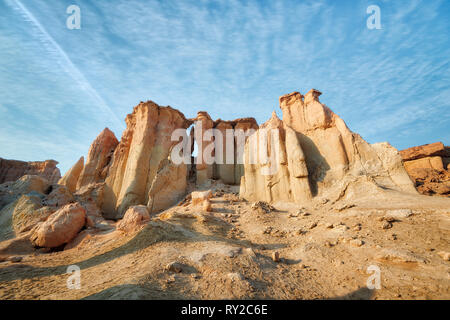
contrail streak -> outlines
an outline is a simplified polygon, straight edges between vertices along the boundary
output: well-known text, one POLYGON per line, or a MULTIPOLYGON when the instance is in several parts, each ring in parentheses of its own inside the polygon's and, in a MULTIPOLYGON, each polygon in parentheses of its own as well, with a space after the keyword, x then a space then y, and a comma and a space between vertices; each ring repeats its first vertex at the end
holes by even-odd
POLYGON ((37 35, 40 40, 51 55, 56 55, 59 63, 66 73, 67 73, 74 79, 81 89, 87 92, 87 94, 93 98, 104 113, 107 114, 118 128, 123 129, 124 126, 112 110, 84 76, 82 72, 74 65, 66 53, 27 8, 18 0, 9 0, 7 3, 21 14, 25 20, 29 22, 38 29, 39 33, 37 35))

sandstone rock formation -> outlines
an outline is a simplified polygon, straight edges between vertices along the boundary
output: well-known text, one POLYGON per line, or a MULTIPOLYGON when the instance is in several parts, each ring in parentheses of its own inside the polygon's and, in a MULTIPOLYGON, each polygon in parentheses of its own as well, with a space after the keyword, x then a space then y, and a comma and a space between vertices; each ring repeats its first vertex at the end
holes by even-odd
POLYGON ((187 187, 187 165, 183 163, 176 165, 169 159, 165 159, 160 163, 160 167, 155 177, 154 178, 149 191, 149 198, 147 206, 150 213, 155 213, 166 209, 174 205, 178 202, 185 196, 187 187))
MULTIPOLYGON (((317 198, 330 198, 336 201, 342 197, 349 185, 355 182, 374 185, 406 192, 416 193, 412 181, 408 180, 403 169, 400 164, 400 159, 396 153, 385 146, 374 147, 367 143, 358 135, 350 131, 342 119, 319 101, 320 92, 313 89, 304 96, 297 92, 282 96, 280 100, 280 107, 283 113, 283 119, 282 123, 278 121, 278 128, 284 127, 286 134, 284 148, 290 151, 289 144, 299 145, 295 148, 297 155, 291 157, 292 163, 299 166, 294 176, 302 181, 299 193, 293 189, 289 192, 287 178, 291 176, 289 172, 289 156, 287 155, 288 166, 283 165, 285 160, 281 156, 280 167, 284 174, 277 172, 272 176, 262 177, 255 173, 255 166, 245 165, 245 177, 242 181, 241 188, 243 197, 255 200, 275 201, 279 200, 301 202, 306 201, 309 197, 308 193, 317 198), (309 193, 308 187, 301 179, 307 177, 309 182, 309 193), (297 200, 293 199, 293 195, 298 196, 297 200), (301 163, 306 162, 306 169, 301 163)), ((272 118, 268 123, 277 123, 272 118)), ((247 148, 246 156, 250 154, 247 148)))
POLYGON ((214 145, 213 136, 208 137, 204 133, 211 129, 215 126, 213 121, 207 112, 203 111, 199 111, 196 118, 191 120, 196 124, 193 129, 193 133, 195 141, 198 147, 198 152, 196 160, 196 181, 197 185, 201 185, 205 183, 207 179, 211 179, 213 175, 213 163, 208 160, 205 155, 212 157, 214 156, 214 145))
POLYGON ((243 151, 243 147, 249 135, 250 130, 254 130, 258 129, 257 121, 253 118, 242 118, 229 121, 218 119, 213 121, 207 112, 200 111, 195 119, 191 119, 195 124, 191 131, 192 144, 197 143, 198 151, 195 174, 197 186, 201 186, 209 179, 220 179, 227 184, 240 184, 240 178, 244 175, 243 164, 243 151), (215 129, 214 134, 204 133, 211 129, 215 129))
MULTIPOLYGON (((400 155, 398 150, 390 145, 389 143, 384 142, 370 145, 376 150, 378 156, 382 162, 384 168, 389 174, 389 178, 393 180, 394 184, 400 187, 400 190, 406 191, 411 193, 415 193, 412 187, 412 183, 411 179, 408 174, 403 167, 401 155, 400 155)), ((389 180, 383 184, 385 185, 389 185, 389 180)))
POLYGON ((13 202, 17 199, 22 195, 27 194, 34 192, 41 194, 45 194, 49 187, 48 181, 43 178, 39 176, 29 175, 25 175, 16 181, 12 182, 7 182, 0 185, 0 209, 6 205, 13 202))
POLYGON ((426 157, 414 160, 404 162, 404 166, 408 172, 413 171, 411 170, 423 168, 434 170, 441 172, 444 171, 444 165, 441 157, 439 156, 435 156, 431 157, 426 157))
POLYGON ((30 239, 35 246, 51 248, 56 248, 71 241, 78 233, 85 224, 86 210, 78 203, 73 203, 63 207, 54 213, 43 223, 36 229, 30 239))
POLYGON ((206 190, 208 191, 195 191, 191 193, 191 198, 193 207, 194 206, 203 205, 204 202, 209 200, 212 196, 212 194, 211 190, 206 190))
POLYGON ((76 191, 77 183, 84 166, 84 157, 82 156, 65 174, 58 182, 58 184, 66 186, 69 190, 72 193, 76 191))
POLYGON ((448 167, 450 160, 450 148, 445 146, 440 142, 434 143, 410 148, 400 151, 403 161, 404 166, 409 175, 415 182, 415 186, 420 193, 428 195, 446 195, 450 196, 450 172, 448 167))
POLYGON ((102 209, 106 218, 120 218, 130 206, 141 204, 147 204, 149 199, 149 193, 151 186, 161 162, 169 157, 170 150, 177 142, 171 141, 171 135, 175 129, 187 129, 191 123, 181 112, 170 107, 161 107, 152 102, 141 103, 133 109, 133 113, 128 115, 126 119, 127 127, 122 136, 121 140, 114 153, 105 182, 104 199, 102 209))
POLYGON ((90 184, 104 181, 106 177, 107 171, 114 151, 119 142, 112 131, 107 128, 105 128, 94 141, 91 145, 88 154, 86 162, 78 179, 76 189, 79 189, 90 184))
POLYGON ((52 207, 59 207, 64 206, 74 201, 74 198, 72 194, 66 186, 60 185, 53 185, 49 191, 49 193, 46 197, 44 201, 45 205, 52 207))
POLYGON ((46 179, 50 184, 56 183, 61 177, 60 170, 55 166, 59 163, 53 160, 39 161, 28 162, 15 160, 8 160, 0 158, 0 184, 11 181, 11 182, 15 181, 19 179, 25 175, 36 175, 46 179))
POLYGON ((447 154, 446 148, 441 141, 434 143, 425 145, 412 147, 404 150, 401 150, 400 153, 404 161, 408 161, 430 157, 438 156, 441 157, 445 157, 447 154))
POLYGON ((126 232, 131 232, 137 230, 140 226, 144 224, 150 220, 150 216, 147 207, 143 205, 139 205, 137 206, 133 206, 128 209, 125 214, 122 220, 119 221, 117 225, 117 229, 126 232))
POLYGON ((40 222, 44 221, 55 211, 50 208, 42 206, 42 200, 39 195, 33 194, 27 194, 29 195, 24 195, 19 198, 14 208, 12 219, 13 228, 16 235, 30 230, 40 222))
MULTIPOLYGON (((214 139, 214 146, 215 162, 213 165, 213 177, 216 179, 221 179, 224 183, 229 184, 235 184, 235 153, 233 149, 233 153, 229 152, 227 154, 227 147, 230 148, 231 147, 227 142, 227 132, 230 133, 234 128, 234 123, 231 121, 224 121, 219 119, 215 122, 214 127, 221 134, 215 134, 214 139), (232 159, 228 159, 229 156, 232 159), (219 156, 221 157, 219 160, 219 156)), ((234 143, 232 146, 234 150, 234 143)), ((234 142, 234 137, 232 141, 234 142)))
POLYGON ((212 205, 210 199, 212 197, 212 193, 210 189, 206 191, 196 191, 191 193, 192 206, 200 208, 204 211, 207 212, 211 212, 212 210, 212 205))
MULTIPOLYGON (((342 198, 350 184, 361 183, 371 190, 379 187, 412 193, 416 192, 413 183, 403 167, 397 150, 387 143, 370 145, 357 134, 350 131, 342 119, 319 101, 320 92, 313 89, 304 96, 297 92, 280 97, 280 107, 283 113, 283 121, 273 114, 271 119, 259 128, 254 118, 246 118, 227 121, 219 119, 214 122, 206 111, 199 111, 195 119, 186 119, 182 113, 170 107, 161 107, 150 101, 140 103, 126 119, 127 126, 119 143, 111 131, 107 128, 92 142, 85 165, 83 156, 60 180, 59 184, 65 186, 69 193, 75 193, 75 198, 96 218, 102 214, 104 218, 120 219, 129 207, 136 205, 146 205, 150 213, 162 211, 177 203, 187 192, 189 174, 195 173, 196 186, 200 186, 210 179, 219 179, 228 184, 241 184, 241 196, 252 201, 280 201, 302 203, 315 199, 331 199, 335 202, 342 198), (185 130, 193 124, 189 151, 193 152, 193 142, 198 144, 197 164, 191 165, 173 163, 170 159, 171 150, 178 141, 172 141, 171 136, 175 129, 185 130), (260 139, 265 131, 275 131, 280 140, 278 147, 270 138, 266 144, 260 139), (248 163, 248 160, 262 153, 270 163, 248 163), (274 147, 279 148, 278 158, 272 151, 274 147), (215 129, 213 135, 204 135, 210 129, 215 129), (273 170, 270 165, 275 165, 275 171, 268 174, 261 173, 273 170), (245 133, 242 137, 235 134, 240 129, 245 133), (245 144, 245 148, 239 148, 239 144, 245 144), (95 201, 89 196, 94 193, 95 201), (255 145, 256 149, 252 150, 250 145, 255 145)), ((421 163, 428 160, 429 166, 442 171, 446 164, 447 150, 441 143, 420 149, 411 150, 405 153, 408 160, 406 167, 425 166, 421 163)), ((47 198, 47 205, 57 207, 74 200, 62 189, 55 189, 47 198)))
POLYGON ((221 179, 224 183, 234 185, 234 184, 239 185, 241 177, 244 175, 243 162, 243 149, 249 135, 253 132, 258 129, 257 121, 253 118, 241 118, 230 121, 226 121, 219 119, 214 122, 214 128, 221 132, 220 136, 215 134, 214 138, 215 162, 213 168, 213 175, 214 179, 221 179), (234 144, 227 143, 227 135, 235 138, 228 137, 228 141, 234 141, 234 144), (222 152, 217 152, 220 148, 222 152), (231 151, 227 152, 228 147, 231 151))
MULTIPOLYGON (((180 201, 186 192, 189 175, 195 173, 197 186, 211 179, 219 179, 229 184, 239 184, 244 171, 242 162, 244 153, 237 146, 244 145, 251 129, 254 130, 258 128, 255 118, 246 118, 229 121, 218 120, 214 122, 207 112, 200 111, 195 119, 186 119, 182 113, 170 107, 161 107, 152 102, 140 103, 126 119, 127 127, 119 143, 112 132, 106 128, 90 146, 86 164, 83 157, 60 179, 59 184, 67 188, 70 193, 74 193, 76 200, 83 204, 88 211, 88 218, 91 211, 96 212, 96 205, 105 218, 119 219, 130 206, 146 204, 151 213, 164 210, 180 201), (195 124, 190 132, 190 143, 188 152, 193 153, 193 142, 197 143, 199 159, 196 164, 174 164, 170 158, 171 149, 180 141, 172 141, 172 133, 177 129, 186 130, 191 124, 195 124), (222 148, 224 157, 220 163, 216 163, 216 148, 222 148), (215 134, 209 136, 204 133, 213 128, 223 133, 220 137, 215 134), (96 193, 93 205, 89 195, 90 192, 96 193), (231 155, 228 160, 226 150, 231 146, 231 155), (227 134, 231 135, 231 144, 226 142, 227 134), (204 159, 204 155, 209 153, 211 159, 204 159), (239 136, 236 132, 243 133, 239 136), (227 133, 228 128, 231 132, 227 133)), ((62 193, 64 189, 60 189, 47 198, 48 205, 55 205, 57 192, 62 193)), ((72 200, 68 196, 66 202, 72 200)))
POLYGON ((271 119, 262 125, 256 133, 249 138, 245 147, 244 169, 246 174, 241 178, 240 195, 244 198, 250 201, 265 201, 269 202, 278 201, 283 201, 301 203, 308 201, 311 197, 305 156, 296 133, 293 129, 285 125, 273 111, 271 119), (265 155, 256 159, 254 157, 261 154, 265 155), (278 135, 278 139, 274 138, 278 135))
POLYGON ((46 209, 38 209, 42 207, 41 202, 49 188, 48 181, 39 176, 25 175, 18 180, 13 182, 7 182, 0 185, 0 241, 10 239, 27 230, 33 226, 33 222, 40 221, 40 218, 34 219, 38 217, 46 218, 46 209))
POLYGON ((74 193, 74 197, 78 202, 83 203, 88 201, 92 201, 100 208, 101 208, 103 204, 103 200, 105 185, 104 181, 99 183, 91 184, 84 186, 79 189, 74 193))

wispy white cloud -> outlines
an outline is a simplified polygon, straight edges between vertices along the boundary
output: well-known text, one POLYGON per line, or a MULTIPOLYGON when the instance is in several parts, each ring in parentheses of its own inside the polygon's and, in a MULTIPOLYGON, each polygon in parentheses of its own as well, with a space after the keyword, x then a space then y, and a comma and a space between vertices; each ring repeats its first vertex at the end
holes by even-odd
MULTIPOLYGON (((373 1, 255 1, 118 1, 77 1, 81 8, 82 26, 80 32, 65 29, 65 9, 72 1, 65 0, 57 2, 28 2, 26 8, 81 74, 66 68, 71 65, 35 25, 33 32, 7 17, 9 25, 0 21, 0 57, 6 56, 6 76, 0 82, 8 91, 0 89, 2 105, 8 110, 1 123, 11 133, 7 138, 23 146, 10 152, 11 156, 31 158, 48 152, 39 152, 21 141, 27 134, 27 125, 36 126, 32 141, 45 141, 45 147, 54 150, 54 156, 68 167, 87 150, 89 143, 102 128, 111 122, 111 113, 103 107, 107 105, 120 120, 140 101, 150 99, 160 104, 176 106, 190 118, 198 110, 208 110, 213 117, 227 119, 253 115, 260 123, 268 118, 273 110, 278 110, 278 96, 296 90, 304 92, 314 87, 323 92, 322 100, 344 119, 353 130, 360 133, 371 142, 387 140, 399 148, 439 140, 449 143, 450 57, 450 25, 448 1, 380 1, 383 30, 367 30, 366 25, 366 8, 373 1), (78 91, 84 83, 92 83, 96 93, 78 91), (45 52, 36 38, 39 33, 48 47, 45 52), (74 73, 77 80, 71 86, 68 75, 74 73), (74 148, 58 147, 59 141, 74 148), (30 59, 28 52, 34 53, 40 58, 30 59), (33 41, 28 41, 24 35, 33 35, 33 41), (17 120, 17 115, 26 118, 26 122, 17 120), (104 101, 104 105, 97 99, 96 94, 104 101), (44 112, 33 107, 38 105, 44 112)), ((2 150, 13 145, 0 139, 2 150)), ((121 129, 116 123, 112 128, 118 136, 121 129)))
POLYGON ((36 30, 35 36, 40 40, 47 50, 49 54, 53 57, 64 70, 78 85, 81 90, 86 92, 97 104, 113 121, 120 127, 124 125, 120 122, 117 116, 105 102, 103 99, 93 87, 80 70, 76 67, 63 49, 58 44, 29 10, 24 6, 20 0, 7 0, 7 3, 12 6, 15 10, 19 11, 26 21, 30 22, 36 30))

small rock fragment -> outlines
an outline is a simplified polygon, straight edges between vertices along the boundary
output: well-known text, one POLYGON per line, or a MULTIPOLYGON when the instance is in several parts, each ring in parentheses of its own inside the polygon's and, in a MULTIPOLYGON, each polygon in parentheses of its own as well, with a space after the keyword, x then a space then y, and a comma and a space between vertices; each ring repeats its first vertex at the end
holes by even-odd
POLYGON ((211 202, 209 200, 205 200, 203 203, 203 210, 206 212, 211 212, 212 210, 211 202))
POLYGON ((317 222, 313 222, 310 226, 309 229, 312 229, 316 227, 317 226, 317 222))
POLYGON ((382 229, 387 230, 387 229, 391 229, 393 225, 392 224, 391 222, 385 221, 382 225, 382 229))
POLYGON ((272 260, 275 262, 279 262, 280 260, 280 255, 278 251, 276 251, 272 253, 272 260))
POLYGON ((441 251, 437 253, 439 254, 438 255, 445 261, 450 261, 450 252, 447 252, 441 251))
POLYGON ((230 280, 234 282, 235 281, 245 280, 244 279, 244 278, 241 274, 236 272, 237 273, 228 273, 228 275, 227 275, 230 280))
POLYGON ((250 256, 252 257, 256 257, 256 255, 253 249, 251 248, 245 248, 244 250, 244 254, 245 253, 250 256))
POLYGON ((181 273, 183 268, 182 264, 178 262, 172 262, 167 265, 166 264, 165 270, 168 271, 177 273, 181 273))
POLYGON ((14 256, 9 259, 9 260, 14 263, 17 263, 22 261, 23 259, 23 257, 19 256, 14 256))
POLYGON ((349 243, 353 246, 357 247, 361 247, 364 243, 362 240, 358 239, 351 239, 349 243))
POLYGON ((269 213, 276 210, 275 208, 266 202, 264 201, 257 201, 252 204, 251 207, 254 210, 263 213, 269 213))
POLYGON ((272 231, 272 227, 269 226, 267 227, 263 230, 263 234, 270 234, 272 231))

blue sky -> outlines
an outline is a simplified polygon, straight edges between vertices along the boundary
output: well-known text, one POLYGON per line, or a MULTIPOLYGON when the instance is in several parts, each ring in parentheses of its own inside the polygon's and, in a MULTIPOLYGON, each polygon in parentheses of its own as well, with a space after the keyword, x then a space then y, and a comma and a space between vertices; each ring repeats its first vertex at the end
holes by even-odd
POLYGON ((74 1, 0 0, 0 158, 31 160, 56 159, 63 173, 82 155, 86 155, 90 144, 104 127, 110 127, 119 139, 124 128, 124 118, 139 101, 152 100, 161 105, 170 105, 192 118, 198 110, 207 110, 213 118, 232 119, 253 115, 259 123, 266 121, 274 109, 281 116, 278 104, 278 96, 295 91, 306 92, 313 87, 323 91, 321 100, 344 119, 349 127, 371 143, 387 141, 399 149, 439 141, 450 144, 450 1, 429 0, 361 1, 235 1, 181 1, 74 1), (81 8, 81 30, 69 30, 66 26, 66 8, 73 3, 81 8), (368 5, 378 5, 381 10, 381 30, 369 30, 366 26, 368 5))

